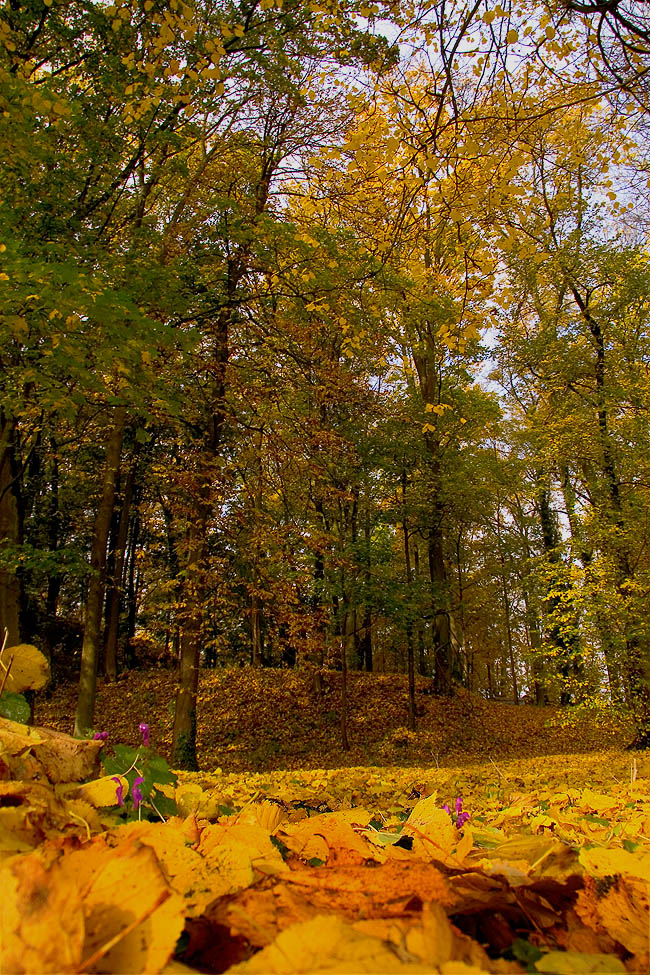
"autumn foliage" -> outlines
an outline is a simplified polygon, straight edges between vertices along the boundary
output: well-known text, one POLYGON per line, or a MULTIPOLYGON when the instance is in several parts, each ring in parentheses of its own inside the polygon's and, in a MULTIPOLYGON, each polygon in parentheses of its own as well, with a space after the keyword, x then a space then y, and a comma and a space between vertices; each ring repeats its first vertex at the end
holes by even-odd
MULTIPOLYGON (((647 761, 617 752, 559 756, 452 768, 357 768, 285 772, 186 774, 174 785, 158 785, 176 810, 163 822, 144 801, 135 809, 123 776, 125 806, 117 805, 115 778, 101 775, 99 764, 111 745, 103 740, 83 741, 2 720, 0 804, 3 972, 11 973, 56 972, 167 972, 308 973, 312 972, 549 973, 644 972, 648 966, 650 804, 647 799, 647 761)), ((144 744, 135 762, 148 760, 144 744)))

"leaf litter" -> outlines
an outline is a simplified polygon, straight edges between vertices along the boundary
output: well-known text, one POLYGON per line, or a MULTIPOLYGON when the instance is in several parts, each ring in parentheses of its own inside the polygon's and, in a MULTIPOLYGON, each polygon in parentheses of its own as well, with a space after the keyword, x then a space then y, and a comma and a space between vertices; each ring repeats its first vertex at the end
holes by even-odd
POLYGON ((173 792, 179 814, 162 821, 119 820, 113 778, 103 774, 98 762, 103 742, 76 742, 4 720, 0 721, 0 855, 2 971, 7 973, 146 972, 310 973, 314 972, 547 973, 646 972, 650 964, 650 799, 643 758, 630 775, 630 757, 623 752, 484 764, 460 769, 344 769, 250 774, 184 774, 173 792), (57 746, 62 760, 55 776, 48 773, 57 746))

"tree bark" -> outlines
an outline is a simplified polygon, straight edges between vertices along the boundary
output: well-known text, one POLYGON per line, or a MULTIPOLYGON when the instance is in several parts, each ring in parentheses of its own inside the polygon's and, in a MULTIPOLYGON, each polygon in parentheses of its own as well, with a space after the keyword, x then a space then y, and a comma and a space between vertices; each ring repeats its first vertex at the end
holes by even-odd
POLYGON ((107 548, 116 490, 126 418, 126 407, 117 407, 107 445, 101 499, 95 522, 91 555, 91 573, 88 588, 78 696, 73 735, 85 738, 93 729, 97 673, 97 667, 101 646, 107 548))
POLYGON ((179 679, 175 707, 172 748, 172 763, 174 767, 195 772, 199 767, 196 752, 197 719, 196 708, 200 660, 202 611, 202 585, 201 574, 204 555, 205 535, 204 529, 208 520, 204 518, 190 519, 186 561, 184 592, 186 610, 183 619, 180 644, 179 679))
MULTIPOLYGON (((15 465, 14 461, 16 424, 14 418, 8 418, 1 414, 0 422, 0 544, 5 539, 11 544, 18 544, 20 540, 19 507, 16 493, 17 487, 15 465)), ((0 646, 6 636, 6 646, 14 646, 20 643, 20 580, 14 572, 0 567, 0 646)))
POLYGON ((402 470, 402 491, 403 513, 402 525, 404 542, 405 576, 407 588, 407 608, 406 628, 407 650, 408 688, 408 726, 411 731, 416 732, 415 670, 413 628, 411 613, 411 598, 412 576, 409 527, 406 511, 406 496, 407 478, 406 471, 402 470))
POLYGON ((125 483, 116 541, 113 557, 113 573, 107 601, 107 626, 105 644, 105 676, 107 681, 114 681, 117 676, 117 659, 120 613, 122 604, 123 584, 123 572, 124 568, 132 499, 138 459, 134 459, 129 470, 125 483))

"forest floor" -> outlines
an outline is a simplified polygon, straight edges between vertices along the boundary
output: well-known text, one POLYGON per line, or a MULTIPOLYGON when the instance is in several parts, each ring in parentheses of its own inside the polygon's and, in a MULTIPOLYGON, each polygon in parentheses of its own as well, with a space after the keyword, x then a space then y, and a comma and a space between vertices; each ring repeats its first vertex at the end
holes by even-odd
MULTIPOLYGON (((172 774, 156 753, 170 752, 176 674, 167 670, 135 671, 111 686, 99 681, 95 728, 109 733, 107 742, 75 740, 0 720, 0 743, 7 781, 0 782, 0 881, 6 899, 7 972, 59 972, 64 955, 70 971, 159 972, 163 975, 283 975, 294 972, 514 975, 641 975, 650 971, 650 753, 626 752, 633 728, 610 714, 598 721, 573 709, 560 710, 486 701, 461 691, 453 700, 436 699, 423 679, 417 685, 418 732, 407 733, 407 682, 402 675, 349 674, 349 751, 340 744, 340 673, 327 672, 319 694, 303 671, 245 669, 202 672, 200 686, 198 749, 202 772, 172 774), (98 764, 101 755, 103 775, 79 768, 84 754, 98 764), (136 787, 149 774, 152 789, 136 801, 136 787), (145 747, 137 726, 149 724, 151 749, 145 747)), ((76 686, 63 685, 36 700, 35 723, 70 732, 75 709, 76 686)))
MULTIPOLYGON (((538 756, 595 752, 624 747, 632 737, 631 724, 606 712, 598 716, 569 708, 561 709, 486 700, 463 691, 449 701, 431 695, 431 681, 418 678, 416 686, 417 730, 414 736, 407 733, 408 705, 406 676, 354 672, 348 675, 348 751, 341 748, 341 675, 336 672, 325 672, 320 694, 314 689, 310 675, 302 671, 245 668, 201 671, 199 691, 198 730, 198 757, 202 770, 220 768, 227 772, 259 772, 280 769, 329 769, 360 766, 445 767, 538 756)), ((113 684, 98 681, 95 730, 108 732, 112 742, 139 744, 138 723, 149 723, 153 749, 169 758, 171 743, 176 676, 174 670, 156 669, 129 672, 113 684)), ((68 684, 57 687, 49 697, 37 695, 34 723, 71 733, 76 703, 77 685, 68 684)))

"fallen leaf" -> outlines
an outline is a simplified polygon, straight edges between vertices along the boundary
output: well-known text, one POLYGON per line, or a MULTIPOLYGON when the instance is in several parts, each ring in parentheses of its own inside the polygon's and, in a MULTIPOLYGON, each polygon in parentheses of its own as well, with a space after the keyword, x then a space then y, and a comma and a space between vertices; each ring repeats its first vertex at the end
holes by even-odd
POLYGON ((80 894, 74 877, 67 875, 56 862, 48 866, 44 865, 37 853, 14 858, 0 869, 0 888, 2 892, 2 909, 0 913, 0 943, 2 947, 2 971, 13 975, 77 971, 82 955, 85 926, 80 894))
POLYGON ((392 948, 379 939, 356 931, 353 926, 334 915, 319 915, 308 921, 292 925, 280 933, 272 944, 263 949, 247 961, 233 966, 228 971, 230 975, 303 975, 307 972, 315 974, 320 972, 335 973, 342 975, 360 974, 377 975, 385 973, 430 973, 435 970, 431 966, 411 961, 403 961, 392 948))
POLYGON ((362 829, 370 822, 371 816, 365 809, 340 810, 336 813, 326 813, 283 826, 278 832, 278 836, 287 847, 298 856, 307 861, 316 860, 333 863, 362 863, 367 860, 384 862, 386 858, 385 848, 373 845, 362 835, 354 830, 355 825, 362 829))
POLYGON ((538 972, 550 975, 618 975, 627 971, 622 962, 616 956, 599 954, 586 954, 575 952, 567 952, 553 951, 546 954, 535 963, 535 968, 538 972))
POLYGON ((111 973, 155 973, 161 971, 171 957, 184 924, 184 910, 182 898, 170 891, 153 849, 144 845, 128 843, 110 851, 110 858, 100 852, 98 869, 93 871, 93 847, 84 849, 83 854, 87 861, 85 882, 81 888, 86 933, 82 966, 85 971, 111 973))

